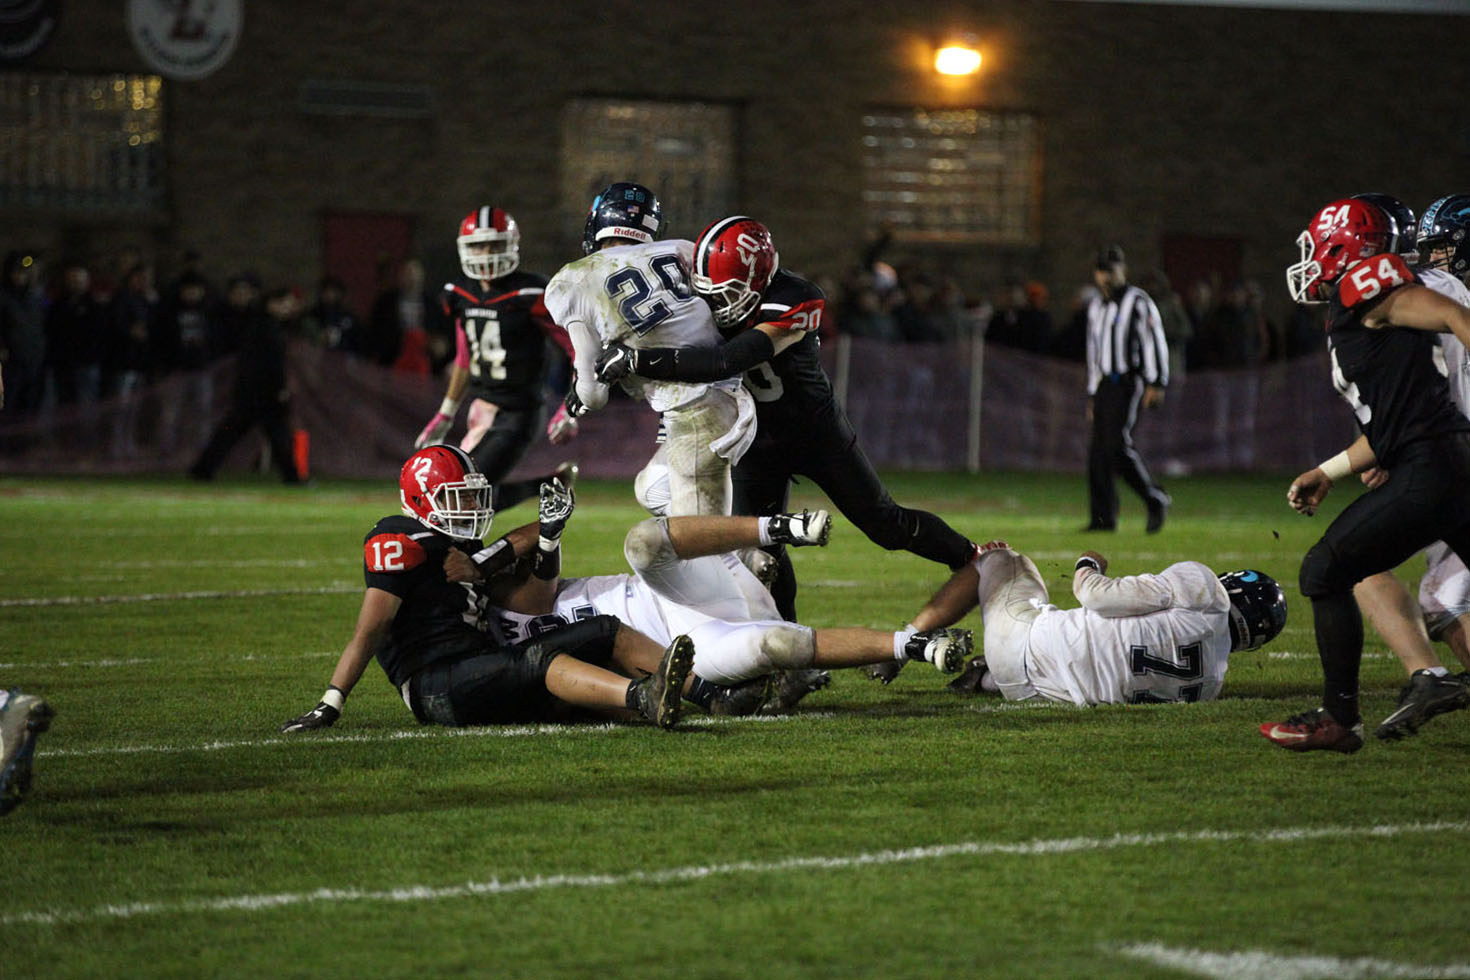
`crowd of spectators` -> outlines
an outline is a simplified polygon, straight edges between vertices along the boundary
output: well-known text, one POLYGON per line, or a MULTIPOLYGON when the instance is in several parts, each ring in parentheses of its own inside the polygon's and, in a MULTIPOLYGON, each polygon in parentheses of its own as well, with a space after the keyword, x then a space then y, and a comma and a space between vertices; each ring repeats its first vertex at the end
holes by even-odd
MULTIPOLYGON (((828 298, 828 332, 895 342, 941 342, 983 335, 987 342, 1032 353, 1079 362, 1085 359, 1086 309, 1096 289, 1091 283, 1079 286, 1063 309, 1053 311, 1048 291, 1041 282, 1019 277, 1006 280, 989 296, 968 296, 955 281, 911 263, 889 265, 878 257, 892 239, 883 234, 840 277, 817 277, 828 298)), ((1321 326, 1307 307, 1295 306, 1286 324, 1277 323, 1265 314, 1262 284, 1253 280, 1200 279, 1179 294, 1162 271, 1150 270, 1137 282, 1156 302, 1170 350, 1170 376, 1182 377, 1187 370, 1243 368, 1319 352, 1323 349, 1321 326)))
MULTIPOLYGON (((33 415, 47 407, 127 397, 145 384, 177 372, 196 372, 238 351, 249 315, 261 307, 264 290, 256 275, 242 271, 219 283, 205 272, 200 254, 185 253, 173 278, 156 287, 153 267, 130 247, 107 261, 62 260, 46 271, 39 257, 21 250, 7 253, 0 278, 0 359, 8 386, 4 413, 12 418, 33 415)), ((936 343, 982 335, 990 343, 1079 363, 1085 356, 1085 311, 1094 287, 1081 285, 1062 308, 1054 308, 1044 284, 1018 277, 1005 281, 989 296, 967 295, 957 282, 914 263, 889 264, 880 258, 892 238, 881 234, 842 275, 816 277, 829 299, 823 331, 896 343, 936 343)), ((433 290, 426 289, 423 264, 413 258, 379 268, 379 291, 365 303, 355 301, 340 278, 324 276, 309 297, 297 290, 300 312, 287 326, 287 335, 409 374, 438 374, 454 355, 454 333, 433 290)), ((1171 355, 1171 376, 1206 368, 1242 368, 1322 350, 1320 327, 1308 309, 1298 306, 1283 325, 1265 315, 1261 285, 1253 281, 1199 280, 1179 292, 1155 269, 1138 280, 1158 305, 1171 355)))
MULTIPOLYGON (((185 253, 174 276, 162 285, 155 284, 154 267, 130 247, 108 260, 64 258, 48 269, 42 256, 14 249, 5 255, 0 283, 0 359, 7 387, 4 415, 14 418, 33 416, 51 408, 115 398, 124 403, 142 386, 179 372, 197 372, 239 351, 253 319, 264 307, 265 289, 256 274, 244 270, 219 282, 206 273, 199 253, 185 253)), ((410 374, 436 374, 454 355, 453 333, 434 292, 425 289, 423 264, 411 259, 380 269, 381 288, 360 317, 340 278, 324 276, 310 298, 293 286, 298 308, 286 325, 287 335, 410 374)), ((184 410, 208 412, 208 385, 193 394, 203 402, 184 410)))

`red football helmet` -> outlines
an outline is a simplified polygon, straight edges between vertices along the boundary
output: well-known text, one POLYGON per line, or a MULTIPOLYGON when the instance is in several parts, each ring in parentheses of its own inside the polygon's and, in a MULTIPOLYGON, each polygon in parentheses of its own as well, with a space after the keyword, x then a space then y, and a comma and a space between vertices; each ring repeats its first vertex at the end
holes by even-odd
POLYGON ((742 322, 755 308, 778 268, 779 258, 767 228, 759 222, 746 216, 733 216, 716 221, 702 231, 695 242, 692 284, 695 292, 705 299, 711 307, 717 326, 726 327, 742 322))
POLYGON ((489 530, 493 517, 490 483, 466 453, 453 446, 438 444, 422 448, 406 461, 400 472, 400 494, 404 514, 415 518, 431 529, 459 539, 479 539, 489 530))
POLYGON ((1363 259, 1389 251, 1393 231, 1390 217, 1380 208, 1363 200, 1349 198, 1336 201, 1318 211, 1308 228, 1297 239, 1302 261, 1290 266, 1286 273, 1289 289, 1294 300, 1306 304, 1324 303, 1329 299, 1331 286, 1347 271, 1363 259))
POLYGON ((457 240, 457 247, 463 272, 469 278, 480 280, 494 279, 508 274, 518 268, 520 231, 514 218, 502 209, 486 205, 469 214, 460 224, 457 240))

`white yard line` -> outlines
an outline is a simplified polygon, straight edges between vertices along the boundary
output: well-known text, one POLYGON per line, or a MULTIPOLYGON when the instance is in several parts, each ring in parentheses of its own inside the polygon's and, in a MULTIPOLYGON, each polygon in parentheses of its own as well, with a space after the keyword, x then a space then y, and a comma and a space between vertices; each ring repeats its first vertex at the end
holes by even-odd
POLYGON ((1435 977, 1450 980, 1467 980, 1470 976, 1470 964, 1432 965, 1408 964, 1373 958, 1342 959, 1323 956, 1280 955, 1258 950, 1224 953, 1167 947, 1159 944, 1149 943, 1121 947, 1110 951, 1214 980, 1376 980, 1435 977))
POLYGON ((1260 831, 1201 831, 1043 839, 1017 842, 979 841, 833 856, 800 856, 771 861, 749 861, 620 873, 563 873, 445 885, 416 884, 383 889, 350 887, 267 894, 249 894, 171 901, 145 901, 9 913, 0 917, 0 925, 49 925, 204 912, 255 912, 302 905, 369 901, 411 903, 555 890, 659 885, 738 875, 840 870, 977 856, 1041 856, 1196 843, 1292 843, 1312 840, 1402 836, 1435 833, 1463 834, 1470 829, 1470 822, 1438 822, 1369 826, 1294 827, 1260 831))
POLYGON ((20 599, 0 599, 0 607, 38 607, 212 599, 227 599, 292 596, 352 594, 362 592, 362 584, 343 584, 311 588, 242 590, 207 590, 170 593, 151 593, 126 595, 76 596, 61 596, 20 599))
MULTIPOLYGON (((0 662, 0 670, 87 669, 121 667, 158 663, 180 664, 193 662, 185 658, 171 657, 158 657, 104 658, 93 660, 69 660, 46 662, 0 662)), ((341 654, 336 651, 311 651, 296 653, 270 654, 224 654, 232 662, 337 658, 341 654)), ((214 650, 200 651, 200 655, 212 661, 218 661, 222 655, 214 650)))
MULTIPOLYGON (((306 748, 329 745, 392 742, 405 740, 467 738, 517 738, 553 735, 601 735, 636 730, 637 726, 608 723, 591 725, 549 724, 514 726, 489 726, 456 728, 436 726, 367 733, 342 734, 322 732, 256 739, 222 740, 179 745, 159 744, 139 744, 76 749, 45 749, 46 758, 117 756, 148 754, 177 754, 244 749, 277 748, 306 748)), ((824 720, 836 717, 831 712, 805 712, 798 715, 784 715, 729 717, 698 717, 687 719, 681 724, 696 727, 824 720)))

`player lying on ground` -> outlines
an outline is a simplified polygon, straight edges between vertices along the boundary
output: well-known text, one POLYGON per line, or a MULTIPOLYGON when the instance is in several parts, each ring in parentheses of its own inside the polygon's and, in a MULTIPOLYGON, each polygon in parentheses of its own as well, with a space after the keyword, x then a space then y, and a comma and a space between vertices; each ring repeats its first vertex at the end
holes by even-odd
POLYGON ((0 688, 0 817, 9 812, 21 803, 29 791, 32 783, 32 764, 37 736, 47 730, 55 712, 42 697, 22 693, 19 689, 5 690, 0 688))
POLYGON ((556 578, 558 542, 568 512, 542 507, 541 520, 485 546, 479 540, 491 524, 490 486, 463 450, 436 444, 410 456, 399 475, 403 514, 382 518, 369 533, 364 544, 365 595, 354 632, 340 656, 327 691, 314 709, 286 723, 281 730, 291 732, 327 727, 339 718, 345 699, 374 656, 421 724, 469 725, 556 720, 578 707, 621 718, 640 716, 666 729, 677 723, 694 649, 686 636, 671 637, 666 651, 607 616, 594 616, 514 643, 490 623, 487 598, 476 588, 444 579, 445 554, 475 555, 487 571, 509 567, 525 556, 532 568, 526 590, 548 592, 556 578))
POLYGON ((922 659, 949 673, 958 672, 971 648, 971 632, 960 629, 891 632, 857 627, 816 629, 782 620, 769 593, 734 553, 738 550, 776 543, 798 546, 826 544, 830 519, 826 511, 758 517, 680 517, 648 519, 632 527, 625 539, 624 554, 635 573, 562 579, 551 596, 523 567, 519 575, 483 576, 468 557, 451 553, 445 561, 446 577, 463 581, 487 580, 493 603, 502 610, 498 626, 510 639, 525 640, 596 615, 613 616, 655 642, 680 634, 688 635, 695 645, 694 682, 686 696, 693 702, 720 713, 745 713, 748 709, 782 710, 813 688, 801 674, 896 660, 922 659), (765 689, 766 679, 781 672, 796 672, 796 682, 765 689))
POLYGON ((983 622, 983 657, 976 657, 962 677, 971 691, 998 691, 1011 701, 1038 697, 1077 704, 1188 702, 1214 699, 1220 692, 1231 651, 1256 649, 1275 637, 1286 624, 1286 601, 1280 585, 1261 571, 1241 570, 1218 576, 1201 562, 1177 562, 1159 573, 1109 578, 1104 556, 1088 551, 1076 560, 1072 590, 1082 607, 1064 610, 1051 605, 1045 584, 1033 561, 999 541, 983 544, 979 558, 955 572, 912 622, 922 630, 953 624, 979 606, 983 622))

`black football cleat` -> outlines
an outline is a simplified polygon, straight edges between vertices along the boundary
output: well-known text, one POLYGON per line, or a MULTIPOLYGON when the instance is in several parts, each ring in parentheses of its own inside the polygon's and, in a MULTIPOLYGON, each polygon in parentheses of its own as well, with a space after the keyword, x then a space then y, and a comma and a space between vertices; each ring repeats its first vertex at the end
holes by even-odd
POLYGON ((688 636, 682 635, 674 639, 664 653, 657 670, 652 674, 636 683, 636 702, 639 713, 647 720, 664 729, 672 729, 681 718, 683 686, 692 668, 695 655, 694 644, 688 636))
POLYGON ((1439 714, 1466 708, 1470 703, 1470 689, 1457 679, 1449 676, 1437 676, 1422 668, 1412 674, 1408 684, 1402 689, 1397 708, 1375 730, 1375 736, 1381 740, 1397 740, 1414 735, 1425 722, 1439 714))

